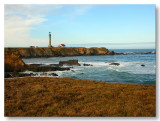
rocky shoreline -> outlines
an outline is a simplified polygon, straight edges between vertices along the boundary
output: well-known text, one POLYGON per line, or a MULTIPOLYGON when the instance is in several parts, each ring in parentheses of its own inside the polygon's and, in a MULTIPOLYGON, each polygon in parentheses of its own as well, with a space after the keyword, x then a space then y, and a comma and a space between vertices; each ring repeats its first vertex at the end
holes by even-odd
MULTIPOLYGON (((23 72, 14 71, 12 72, 5 72, 5 78, 8 78, 23 77, 29 76, 34 77, 55 77, 60 76, 55 72, 58 71, 68 71, 75 72, 75 71, 71 69, 74 68, 76 66, 94 66, 91 64, 87 63, 79 64, 78 60, 70 60, 66 61, 59 61, 59 63, 57 64, 52 64, 48 65, 42 64, 25 64, 25 66, 23 68, 23 72), (51 72, 54 71, 55 73, 51 72)), ((107 63, 111 66, 120 66, 120 63, 110 62, 105 62, 103 63, 107 63)), ((145 67, 145 66, 146 65, 142 64, 138 66, 145 67)))
MULTIPOLYGON (((43 75, 54 76, 59 76, 55 73, 51 73, 49 74, 45 72, 52 71, 67 71, 71 70, 72 66, 81 66, 80 64, 79 65, 78 60, 72 60, 64 61, 60 61, 59 64, 44 65, 40 64, 25 64, 22 59, 22 58, 41 57, 49 57, 54 56, 52 57, 59 56, 73 56, 92 55, 119 55, 124 54, 122 55, 131 54, 154 54, 155 52, 134 53, 116 53, 113 51, 109 51, 108 49, 104 48, 5 48, 5 78, 21 77, 30 76, 37 76, 37 74, 33 73, 27 74, 29 73, 20 73, 23 72, 27 71, 38 72, 43 72, 43 75), (69 67, 64 67, 62 66, 66 65, 69 67)), ((121 64, 119 63, 111 63, 108 65, 118 66, 121 64)), ((93 65, 88 63, 84 63, 82 66, 89 66, 93 66, 93 65)), ((144 63, 139 66, 145 67, 144 63)))
MULTIPOLYGON (((49 66, 44 65, 34 64, 28 65, 23 62, 22 58, 27 58, 46 57, 50 57, 69 56, 78 56, 87 55, 85 56, 94 55, 114 55, 114 51, 109 51, 108 49, 104 48, 73 48, 69 47, 71 48, 5 48, 5 78, 19 77, 30 76, 35 75, 33 74, 23 74, 19 72, 29 71, 38 72, 57 71, 61 71, 70 70, 71 67, 61 67, 66 64, 71 66, 75 66, 76 65, 80 66, 80 63, 79 65, 78 60, 70 60, 66 62, 59 62, 59 64, 53 64, 49 66)), ((57 76, 55 73, 52 73, 52 75, 56 75, 57 76)), ((90 66, 88 65, 83 65, 86 66, 90 66)))
MULTIPOLYGON (((34 76, 32 77, 43 76, 52 77, 59 76, 55 73, 48 73, 46 72, 53 71, 67 71, 72 70, 70 69, 74 67, 72 66, 80 66, 82 65, 78 63, 78 60, 70 60, 66 61, 60 61, 59 64, 52 64, 48 65, 40 64, 25 64, 25 66, 23 68, 23 72, 16 71, 10 72, 5 72, 5 78, 23 77, 28 76, 34 76), (32 71, 29 73, 25 73, 25 71, 32 71), (41 74, 39 73, 40 71, 41 73, 41 74)), ((87 64, 85 63, 81 66, 94 66, 91 64, 87 64)))
POLYGON ((10 53, 14 53, 18 54, 21 58, 31 58, 48 57, 58 57, 63 56, 61 57, 70 56, 84 56, 87 55, 85 56, 93 55, 91 56, 96 55, 113 55, 116 53, 113 51, 109 51, 108 49, 101 47, 103 48, 98 48, 94 47, 90 48, 78 47, 80 48, 73 47, 75 48, 71 47, 67 47, 63 48, 54 47, 52 48, 5 48, 5 52, 10 53))

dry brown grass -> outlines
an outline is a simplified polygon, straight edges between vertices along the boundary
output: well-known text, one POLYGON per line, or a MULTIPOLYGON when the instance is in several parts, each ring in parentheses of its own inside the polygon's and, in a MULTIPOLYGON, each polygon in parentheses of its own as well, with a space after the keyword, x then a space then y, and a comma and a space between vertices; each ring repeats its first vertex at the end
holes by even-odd
POLYGON ((67 78, 45 78, 39 77, 35 78, 31 77, 24 78, 10 79, 5 79, 5 116, 147 116, 151 117, 156 116, 156 90, 155 86, 144 85, 124 84, 115 83, 109 84, 110 83, 92 81, 86 80, 82 80, 67 78))

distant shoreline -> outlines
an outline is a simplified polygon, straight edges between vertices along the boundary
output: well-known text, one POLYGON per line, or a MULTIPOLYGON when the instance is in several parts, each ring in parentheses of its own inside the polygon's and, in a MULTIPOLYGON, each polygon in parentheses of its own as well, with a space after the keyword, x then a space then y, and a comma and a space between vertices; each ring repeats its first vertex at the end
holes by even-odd
MULTIPOLYGON (((156 48, 127 48, 129 49, 121 48, 111 48, 108 50, 149 50, 153 49, 156 50, 156 48)), ((85 47, 81 46, 83 47, 64 47, 67 48, 102 48, 100 47, 85 47)), ((18 49, 19 48, 31 48, 29 47, 4 47, 4 49, 14 48, 18 49)), ((49 48, 47 47, 36 47, 39 48, 49 48)), ((54 48, 63 48, 61 47, 51 47, 54 48)), ((105 48, 107 47, 102 47, 105 48)))

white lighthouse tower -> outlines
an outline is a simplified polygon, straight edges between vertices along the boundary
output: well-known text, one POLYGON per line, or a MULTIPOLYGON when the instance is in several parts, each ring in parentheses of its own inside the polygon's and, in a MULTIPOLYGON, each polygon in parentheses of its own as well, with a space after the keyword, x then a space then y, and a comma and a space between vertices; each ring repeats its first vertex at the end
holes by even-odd
POLYGON ((48 47, 51 48, 52 47, 51 42, 51 32, 49 32, 49 43, 48 47))

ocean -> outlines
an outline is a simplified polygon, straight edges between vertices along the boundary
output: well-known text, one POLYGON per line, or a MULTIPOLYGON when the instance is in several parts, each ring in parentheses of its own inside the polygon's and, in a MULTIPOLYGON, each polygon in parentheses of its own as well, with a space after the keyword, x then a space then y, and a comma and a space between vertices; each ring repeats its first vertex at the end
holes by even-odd
MULTIPOLYGON (((33 58, 23 59, 23 61, 27 64, 43 64, 47 65, 54 64, 58 64, 60 60, 61 61, 65 61, 74 59, 78 60, 81 65, 82 66, 73 66, 70 71, 58 71, 46 72, 49 73, 57 73, 59 78, 64 77, 69 77, 77 79, 82 79, 99 81, 103 81, 109 83, 117 83, 138 84, 142 84, 155 85, 156 83, 156 55, 157 54, 153 53, 151 54, 138 54, 118 55, 109 55, 89 56, 83 56, 63 57, 59 57, 39 58, 33 58), (109 64, 114 62, 114 63, 118 63, 121 65, 117 66, 113 65, 109 65, 109 64), (84 62, 86 64, 91 64, 94 66, 83 66, 84 62), (142 64, 146 66, 141 66, 142 64)), ((126 53, 145 52, 155 52, 155 49, 114 49, 112 50, 118 53, 126 53)), ((30 72, 24 72, 27 73, 32 73, 30 72)))

